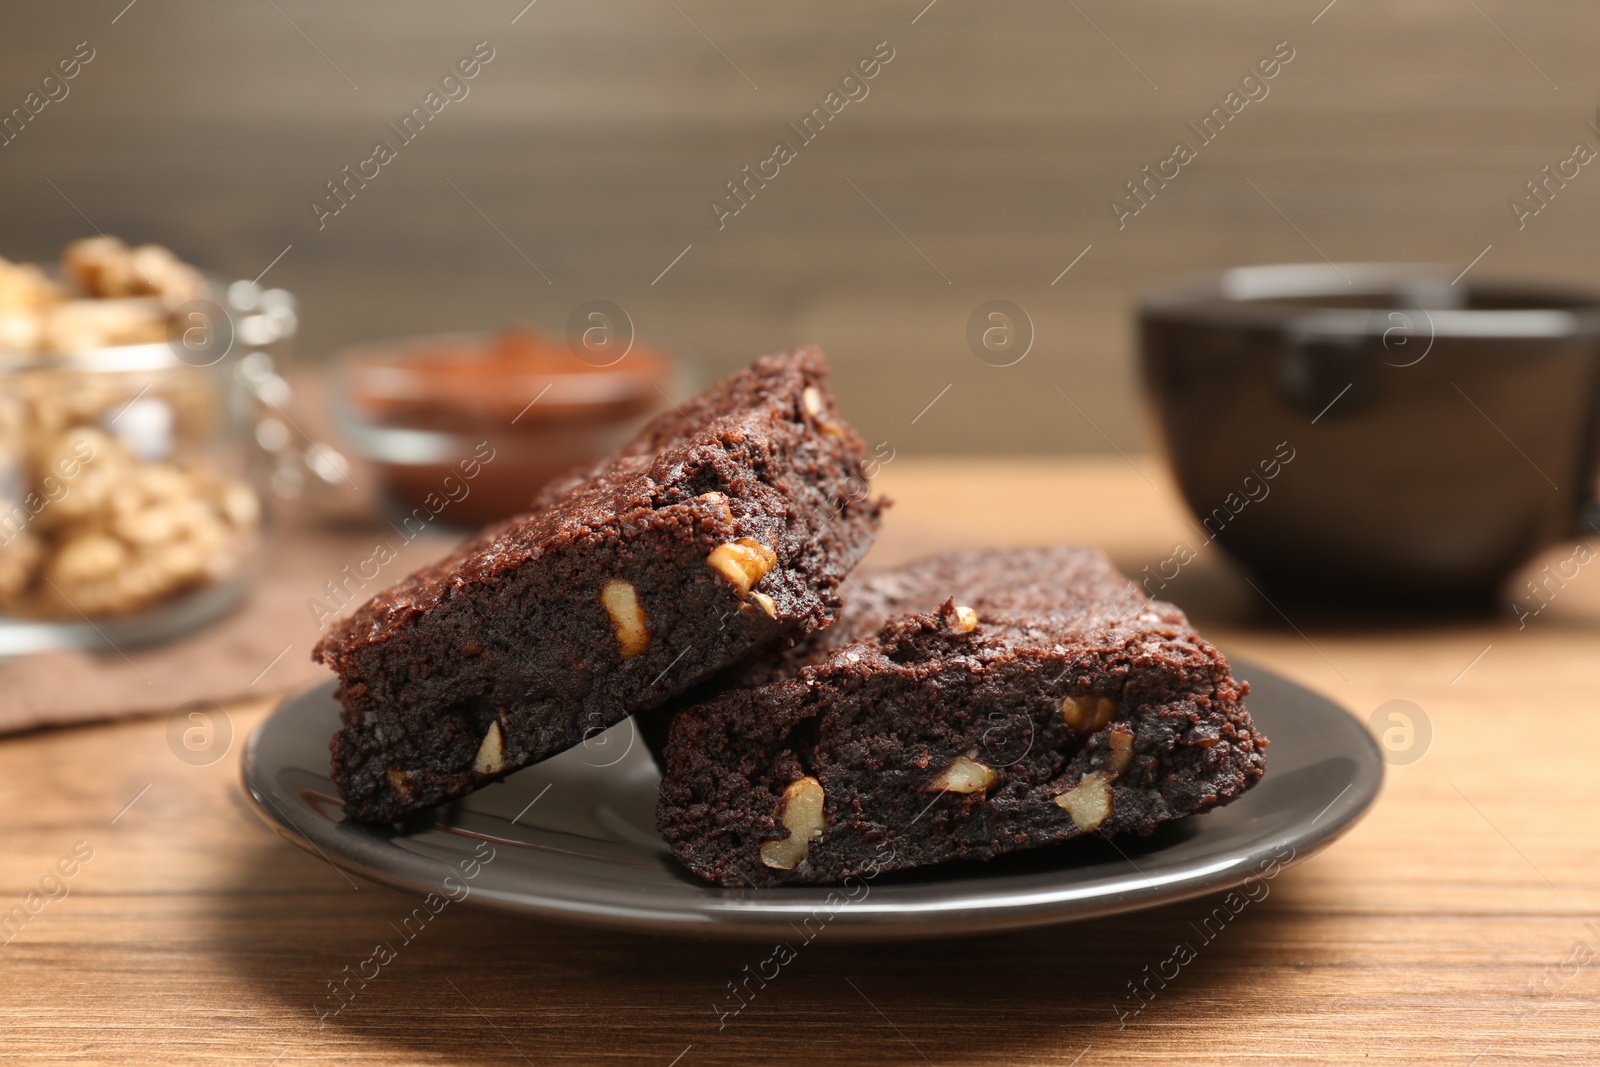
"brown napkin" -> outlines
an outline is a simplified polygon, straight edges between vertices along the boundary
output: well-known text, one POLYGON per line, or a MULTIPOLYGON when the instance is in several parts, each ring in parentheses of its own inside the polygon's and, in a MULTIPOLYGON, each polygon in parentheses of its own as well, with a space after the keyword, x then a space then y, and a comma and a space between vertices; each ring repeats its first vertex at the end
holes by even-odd
POLYGON ((173 711, 192 699, 218 702, 293 692, 333 678, 330 670, 310 660, 310 650, 334 618, 448 551, 461 537, 460 531, 426 532, 407 542, 399 532, 380 523, 330 525, 290 515, 269 526, 250 590, 240 608, 190 636, 162 646, 101 652, 55 652, 0 660, 0 734, 40 727, 173 711))

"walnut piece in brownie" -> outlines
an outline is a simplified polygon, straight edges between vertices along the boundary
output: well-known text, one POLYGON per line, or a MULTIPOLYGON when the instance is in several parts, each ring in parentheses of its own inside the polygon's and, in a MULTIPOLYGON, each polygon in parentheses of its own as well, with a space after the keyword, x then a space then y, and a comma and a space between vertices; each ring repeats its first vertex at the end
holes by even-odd
POLYGON ((880 506, 859 492, 864 445, 836 413, 825 385, 827 362, 815 347, 763 359, 651 423, 613 458, 540 494, 535 511, 488 528, 450 556, 375 597, 325 636, 313 654, 338 673, 343 726, 331 741, 332 772, 351 820, 392 822, 475 790, 519 768, 567 749, 636 711, 657 705, 765 644, 826 626, 839 606, 838 587, 875 535, 880 506))
POLYGON ((766 678, 765 684, 703 688, 703 703, 682 705, 670 724, 657 826, 676 857, 703 879, 728 886, 821 882, 960 859, 980 860, 1090 834, 1148 834, 1163 822, 1208 810, 1238 797, 1262 776, 1266 743, 1243 706, 1248 684, 1235 680, 1223 655, 1196 634, 1178 608, 1148 599, 1097 550, 1066 547, 944 555, 893 571, 851 578, 848 606, 835 626, 785 652, 759 657, 742 669, 742 680, 766 678))

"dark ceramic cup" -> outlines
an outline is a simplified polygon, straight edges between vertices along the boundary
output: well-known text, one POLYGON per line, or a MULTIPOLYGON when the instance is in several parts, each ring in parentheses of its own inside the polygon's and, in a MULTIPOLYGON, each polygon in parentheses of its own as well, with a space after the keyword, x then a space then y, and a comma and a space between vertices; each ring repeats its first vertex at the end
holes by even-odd
POLYGON ((1171 469, 1195 520, 1194 537, 1223 546, 1270 596, 1328 604, 1427 609, 1491 601, 1511 573, 1541 549, 1567 538, 1600 534, 1593 503, 1600 438, 1600 302, 1589 292, 1457 280, 1444 268, 1365 264, 1243 267, 1177 282, 1145 298, 1139 312, 1143 376, 1171 469))

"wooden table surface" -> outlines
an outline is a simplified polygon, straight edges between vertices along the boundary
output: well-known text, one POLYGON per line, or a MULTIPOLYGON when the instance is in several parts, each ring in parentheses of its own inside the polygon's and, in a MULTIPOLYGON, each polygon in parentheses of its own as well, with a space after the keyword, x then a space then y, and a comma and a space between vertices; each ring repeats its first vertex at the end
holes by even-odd
MULTIPOLYGON (((47 732, 0 740, 0 912, 51 894, 27 923, 0 936, 0 1060, 28 1063, 428 1063, 803 1064, 1263 1062, 1475 1063, 1593 1062, 1600 1033, 1600 833, 1595 828, 1593 647, 1600 628, 1600 580, 1582 576, 1521 630, 1512 616, 1406 628, 1286 622, 1250 600, 1219 559, 1204 557, 1187 569, 1176 597, 1217 642, 1332 697, 1364 720, 1387 700, 1413 701, 1432 738, 1397 753, 1376 808, 1341 842, 1282 875, 1136 1016, 1118 1024, 1128 985, 1162 962, 1217 900, 1204 899, 1113 920, 972 940, 860 947, 817 941, 722 1030, 711 1004, 766 947, 655 939, 528 921, 470 908, 447 910, 341 1013, 320 1023, 314 1004, 415 905, 407 896, 346 876, 277 838, 245 805, 238 781, 239 744, 270 704, 230 708, 234 740, 229 755, 206 767, 175 759, 164 718, 47 732)), ((900 502, 874 558, 885 563, 941 547, 1081 540, 1103 545, 1131 572, 1166 556, 1184 520, 1155 460, 1094 460, 942 461, 901 458, 879 480, 900 502)))

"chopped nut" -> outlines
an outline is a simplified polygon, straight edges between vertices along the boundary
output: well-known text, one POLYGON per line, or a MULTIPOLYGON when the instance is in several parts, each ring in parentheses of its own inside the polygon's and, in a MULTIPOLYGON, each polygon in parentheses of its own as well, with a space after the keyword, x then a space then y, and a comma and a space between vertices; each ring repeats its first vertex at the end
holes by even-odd
POLYGON ((730 542, 717 546, 708 556, 706 563, 733 583, 741 595, 747 594, 758 581, 776 565, 776 556, 772 549, 750 538, 741 538, 736 542, 730 542))
POLYGON ((44 551, 39 539, 26 530, 21 530, 0 548, 0 605, 4 605, 23 594, 33 578, 44 551))
POLYGON ((1066 696, 1062 702, 1062 712, 1064 720, 1077 731, 1087 734, 1092 733, 1104 727, 1114 718, 1117 709, 1114 701, 1107 697, 1086 694, 1078 696, 1066 696))
POLYGON ((978 616, 974 609, 963 605, 957 605, 955 610, 957 625, 962 632, 971 632, 976 629, 979 621, 978 616))
POLYGON ((996 781, 996 774, 989 766, 967 756, 957 756, 943 772, 930 782, 928 790, 966 794, 985 791, 996 781))
POLYGON ((827 407, 821 390, 814 386, 808 386, 802 391, 801 398, 804 409, 816 422, 819 428, 829 435, 842 435, 842 428, 836 423, 825 417, 827 407))
POLYGON ((1085 832, 1093 830, 1103 823, 1112 811, 1112 797, 1109 776, 1098 771, 1085 776, 1076 786, 1055 798, 1055 803, 1070 815, 1078 829, 1085 832))
POLYGON ((1115 775, 1119 776, 1127 770, 1133 758, 1134 733, 1130 730, 1118 727, 1110 735, 1110 766, 1115 775))
POLYGON ((650 634, 645 614, 638 600, 634 587, 627 581, 616 579, 607 583, 601 591, 601 601, 613 623, 623 659, 629 659, 644 651, 650 641, 650 634))
POLYGON ((137 278, 131 262, 128 258, 126 245, 120 239, 103 236, 80 239, 67 245, 62 254, 62 271, 87 294, 94 297, 114 297, 130 295, 136 290, 137 278))
POLYGON ((125 485, 140 497, 151 501, 188 498, 194 492, 192 479, 172 464, 158 463, 135 468, 125 485))
POLYGON ((119 443, 98 429, 78 426, 60 435, 44 449, 48 459, 44 468, 60 474, 65 491, 37 516, 42 524, 54 527, 98 518, 117 487, 125 483, 133 461, 119 443))
POLYGON ((824 827, 824 790, 816 778, 808 776, 798 779, 786 788, 779 810, 779 819, 790 834, 785 839, 769 841, 762 845, 759 855, 763 864, 776 869, 791 870, 806 858, 810 842, 822 835, 824 827))
POLYGON ((732 521, 732 513, 724 494, 714 491, 701 494, 698 498, 714 505, 720 505, 719 511, 724 521, 732 521))
POLYGON ((62 545, 48 566, 48 577, 59 585, 70 587, 115 576, 124 565, 128 555, 127 547, 114 538, 102 533, 91 532, 79 535, 62 545))
MULTIPOLYGON (((6 298, 0 294, 0 346, 13 351, 31 351, 39 346, 43 323, 39 312, 32 309, 23 309, 6 306, 6 298)), ((0 280, 0 289, 5 285, 0 280)))
POLYGON ((502 735, 498 721, 492 721, 481 742, 473 763, 473 770, 480 774, 496 774, 501 772, 504 768, 502 735))
POLYGON ((172 588, 197 580, 205 575, 207 559, 196 545, 183 540, 171 543, 154 546, 146 551, 145 560, 150 569, 158 578, 158 584, 165 588, 172 588))
POLYGON ((753 591, 750 595, 751 598, 769 617, 776 618, 776 608, 775 603, 771 597, 759 591, 753 591))
POLYGON ((159 545, 169 543, 181 538, 190 518, 187 508, 182 504, 155 504, 129 515, 119 518, 114 525, 114 532, 125 540, 137 545, 159 545))
POLYGON ((101 236, 76 241, 68 245, 62 256, 63 271, 90 297, 105 298, 152 294, 164 297, 172 307, 203 295, 204 281, 198 272, 162 246, 146 245, 130 249, 118 238, 101 236))
POLYGON ((130 258, 139 278, 139 290, 160 296, 168 307, 176 307, 187 301, 198 299, 205 294, 205 280, 194 268, 183 262, 169 250, 159 245, 144 245, 133 249, 130 258))
POLYGON ((402 801, 408 800, 411 791, 411 783, 409 774, 399 769, 390 768, 387 773, 392 786, 402 801))
POLYGON ((37 265, 28 263, 13 263, 0 259, 0 307, 18 310, 31 310, 53 303, 61 298, 60 290, 37 265))
POLYGON ((61 352, 69 352, 77 349, 127 344, 156 343, 164 340, 166 333, 166 310, 157 298, 136 296, 114 299, 74 299, 52 306, 43 318, 40 341, 43 347, 61 352))

